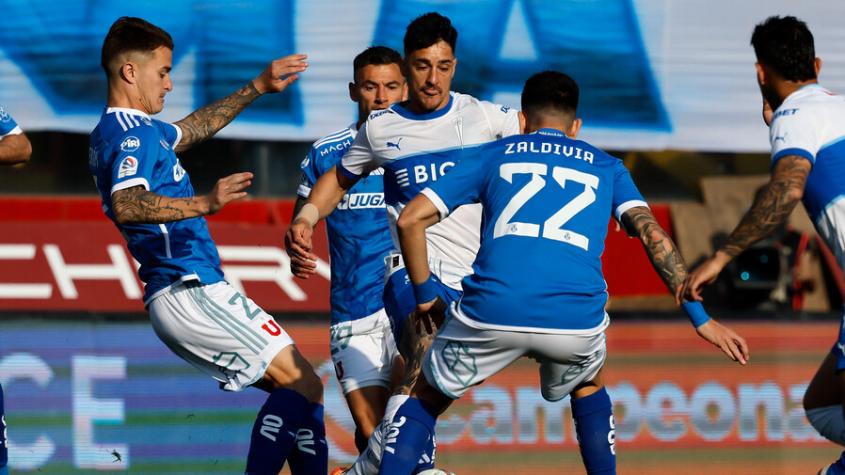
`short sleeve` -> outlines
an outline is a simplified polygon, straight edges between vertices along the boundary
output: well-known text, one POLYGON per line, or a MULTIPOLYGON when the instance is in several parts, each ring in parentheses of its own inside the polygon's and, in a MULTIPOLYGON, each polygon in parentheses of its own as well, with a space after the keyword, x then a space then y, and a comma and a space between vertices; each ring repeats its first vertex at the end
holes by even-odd
POLYGON ((821 136, 824 130, 823 125, 819 123, 820 115, 812 113, 811 106, 803 106, 794 108, 779 108, 776 112, 770 128, 771 158, 773 166, 781 158, 791 155, 797 155, 805 158, 814 164, 816 155, 821 145, 821 136))
POLYGON ((441 178, 420 193, 425 195, 438 209, 441 219, 445 219, 451 211, 462 205, 478 202, 481 192, 485 175, 485 170, 483 156, 484 147, 480 147, 464 158, 441 178))
POLYGON ((0 139, 7 136, 21 134, 22 130, 11 116, 0 106, 0 139))
POLYGON ((615 218, 621 222, 622 215, 627 211, 635 207, 648 207, 647 203, 636 186, 628 170, 621 160, 617 160, 614 166, 614 177, 612 206, 615 218))
POLYGON ((170 123, 161 121, 156 121, 162 134, 165 141, 173 148, 177 146, 181 140, 182 136, 182 132, 180 127, 175 124, 170 123))
POLYGON ((115 158, 110 165, 110 170, 112 186, 110 193, 112 194, 120 190, 136 186, 143 186, 148 190, 152 189, 150 185, 157 160, 159 159, 161 146, 159 142, 160 138, 153 127, 136 127, 127 132, 112 146, 116 148, 115 158))
POLYGON ((297 195, 303 198, 308 198, 312 188, 318 179, 320 174, 317 168, 316 157, 317 159, 316 149, 311 147, 308 153, 300 164, 301 174, 299 184, 297 190, 297 195))
POLYGON ((357 180, 367 175, 372 171, 379 167, 372 149, 368 134, 369 120, 360 129, 354 142, 349 148, 338 165, 338 169, 349 178, 353 180, 357 180))
POLYGON ((480 103, 490 124, 491 130, 496 139, 498 139, 521 133, 519 121, 519 111, 502 105, 492 103, 485 101, 481 101, 480 103))

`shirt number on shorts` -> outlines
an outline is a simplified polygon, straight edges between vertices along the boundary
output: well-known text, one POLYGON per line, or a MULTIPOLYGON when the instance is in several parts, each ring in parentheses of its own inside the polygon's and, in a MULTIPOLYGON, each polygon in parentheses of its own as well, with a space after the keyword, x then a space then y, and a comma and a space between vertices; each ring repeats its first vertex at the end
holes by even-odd
POLYGON ((245 314, 249 320, 252 320, 261 313, 261 309, 257 308, 250 309, 249 304, 249 300, 244 296, 238 292, 237 292, 229 299, 228 303, 231 305, 237 305, 237 301, 240 300, 242 306, 245 314))
POLYGON ((562 242, 588 250, 589 240, 586 236, 562 227, 571 219, 597 200, 595 192, 599 184, 599 177, 565 167, 552 167, 552 177, 561 188, 565 188, 567 180, 584 185, 584 191, 576 196, 545 221, 542 226, 542 237, 539 224, 511 221, 521 208, 546 186, 547 182, 543 177, 548 174, 548 165, 539 163, 507 163, 500 166, 500 177, 509 183, 513 183, 513 175, 530 174, 531 178, 511 199, 502 211, 494 226, 493 238, 497 238, 508 235, 531 237, 541 237, 562 242))

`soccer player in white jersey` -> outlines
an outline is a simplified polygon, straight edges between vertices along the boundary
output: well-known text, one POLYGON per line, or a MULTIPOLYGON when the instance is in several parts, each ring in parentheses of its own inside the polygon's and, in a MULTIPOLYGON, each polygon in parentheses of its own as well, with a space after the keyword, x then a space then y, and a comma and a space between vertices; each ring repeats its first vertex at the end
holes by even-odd
MULTIPOLYGON (((316 256, 311 253, 311 237, 314 225, 332 212, 348 189, 362 177, 381 167, 384 171, 385 197, 389 221, 393 227, 402 207, 430 182, 436 181, 455 165, 467 151, 481 144, 520 132, 520 115, 516 111, 449 90, 457 65, 455 50, 458 34, 448 18, 429 12, 409 23, 404 39, 405 66, 409 87, 409 101, 372 113, 361 128, 354 143, 338 165, 321 176, 311 191, 308 202, 297 216, 288 232, 294 274, 303 278, 314 273, 316 256)), ((477 251, 480 225, 480 206, 470 206, 460 210, 426 234, 430 248, 429 264, 438 282, 438 291, 444 302, 459 298, 462 278, 472 271, 471 264, 477 251)), ((406 357, 421 353, 426 339, 400 337, 406 317, 413 312, 415 300, 399 253, 388 258, 388 280, 385 286, 384 302, 400 351, 406 357)), ((402 402, 419 370, 417 362, 409 361, 405 379, 388 403, 384 420, 390 420, 392 411, 402 402)), ((376 459, 366 471, 372 473, 379 457, 379 453, 363 455, 358 461, 376 459)), ((428 454, 423 466, 432 464, 432 454, 428 454)), ((371 447, 380 445, 371 438, 371 447)))
MULTIPOLYGON (((0 165, 12 165, 28 161, 32 151, 31 144, 22 130, 11 116, 0 105, 0 165)), ((3 388, 0 384, 0 475, 8 475, 7 461, 8 463, 7 438, 4 405, 3 388)))
MULTIPOLYGON (((722 247, 689 275, 685 290, 687 297, 701 300, 700 292, 703 286, 713 282, 724 267, 735 257, 754 243, 768 235, 784 223, 798 203, 802 201, 818 232, 836 256, 840 268, 845 269, 845 147, 845 99, 820 86, 817 81, 822 61, 815 56, 814 39, 806 24, 792 16, 780 17, 774 16, 755 26, 751 41, 757 58, 757 79, 763 99, 763 119, 770 129, 772 172, 770 180, 757 194, 753 203, 722 247)), ((837 340, 808 387, 804 397, 804 406, 809 420, 819 433, 834 442, 845 445, 845 419, 842 414, 845 403, 845 316, 843 316, 837 340)), ((845 454, 838 461, 822 470, 823 475, 845 475, 845 454)))
MULTIPOLYGON (((569 394, 582 458, 589 475, 616 474, 612 405, 600 376, 606 357, 605 330, 608 325, 606 285, 602 275, 601 256, 610 215, 621 221, 631 235, 639 237, 658 273, 672 292, 679 291, 686 275, 685 265, 668 235, 655 220, 622 162, 585 142, 575 140, 582 121, 575 119, 579 93, 576 83, 564 73, 549 71, 529 77, 521 96, 527 135, 512 136, 480 147, 437 183, 432 183, 406 206, 398 221, 402 253, 417 295, 418 314, 429 313, 437 298, 429 268, 425 231, 466 204, 479 203, 483 206, 481 245, 471 273, 463 281, 464 296, 450 307, 450 314, 423 360, 423 372, 410 397, 395 414, 379 474, 411 475, 426 444, 433 436, 436 418, 457 398, 525 355, 539 362, 542 396, 549 401, 560 401, 569 394)), ((747 357, 744 341, 731 330, 708 318, 700 303, 692 303, 697 333, 743 365, 747 357)))
POLYGON ((140 263, 139 276, 145 284, 144 302, 157 335, 173 352, 218 381, 223 390, 237 391, 252 385, 269 393, 253 425, 246 467, 247 474, 276 475, 287 460, 294 474, 309 475, 327 472, 327 448, 323 421, 322 382, 279 324, 252 301, 225 282, 218 254, 204 217, 218 211, 229 202, 244 197, 253 175, 241 172, 220 179, 210 194, 196 196, 190 181, 176 154, 212 136, 262 94, 284 91, 307 66, 305 55, 292 55, 273 61, 264 72, 233 94, 200 109, 172 125, 150 117, 163 109, 165 96, 172 88, 170 77, 173 43, 169 33, 139 18, 122 17, 112 25, 103 43, 101 61, 108 79, 108 105, 90 138, 89 167, 99 191, 106 216, 114 222, 125 238, 131 254, 140 263))
MULTIPOLYGON (((389 394, 392 364, 397 352, 383 303, 384 279, 384 258, 393 248, 385 211, 382 170, 376 170, 357 182, 345 195, 343 203, 326 219, 329 243, 331 270, 331 311, 330 348, 336 374, 356 426, 355 441, 360 453, 366 448, 367 440, 382 417, 389 394)), ((384 109, 406 98, 407 86, 402 71, 402 57, 396 50, 382 46, 372 46, 356 56, 353 62, 353 82, 348 83, 350 97, 358 106, 358 121, 315 142, 301 164, 302 173, 294 215, 298 214, 319 177, 338 163, 371 112, 384 109)))

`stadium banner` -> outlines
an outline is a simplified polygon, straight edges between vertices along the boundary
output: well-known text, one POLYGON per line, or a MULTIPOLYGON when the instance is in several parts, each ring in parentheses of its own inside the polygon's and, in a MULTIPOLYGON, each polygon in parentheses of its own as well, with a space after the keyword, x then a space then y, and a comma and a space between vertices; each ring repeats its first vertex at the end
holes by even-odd
MULTIPOLYGON (((129 254, 123 238, 113 224, 106 219, 96 198, 43 198, 7 197, 0 200, 0 308, 8 310, 84 311, 105 312, 143 312, 143 286, 137 276, 138 263, 129 254)), ((232 203, 209 219, 209 227, 217 246, 226 280, 269 312, 292 312, 325 313, 329 312, 329 288, 330 270, 325 226, 321 223, 314 234, 314 250, 319 257, 316 275, 306 280, 295 278, 291 273, 283 242, 295 200, 255 200, 232 203)), ((629 239, 615 221, 611 221, 603 259, 609 291, 615 297, 638 296, 668 296, 666 288, 653 269, 638 239, 629 239)), ((651 205, 655 216, 665 229, 671 229, 669 207, 664 205, 651 205)))
POLYGON ((0 104, 26 130, 55 130, 88 133, 97 123, 106 93, 105 77, 99 65, 100 47, 111 22, 123 15, 144 17, 166 29, 174 37, 174 89, 160 118, 175 121, 201 106, 231 93, 261 72, 270 59, 295 52, 308 53, 310 68, 296 85, 282 94, 261 98, 220 134, 226 138, 309 141, 354 121, 356 109, 347 96, 353 56, 372 44, 383 44, 400 50, 406 24, 418 15, 434 9, 450 17, 460 32, 457 53, 459 61, 453 89, 510 106, 518 106, 521 87, 528 75, 550 68, 569 72, 582 87, 581 114, 586 121, 582 136, 598 146, 615 149, 689 149, 723 151, 766 151, 768 134, 760 118, 760 101, 753 66, 755 58, 749 43, 752 27, 769 15, 788 12, 806 20, 815 34, 818 55, 826 60, 821 79, 831 89, 845 92, 845 57, 838 48, 845 38, 839 19, 845 15, 845 3, 825 1, 751 0, 740 2, 701 0, 567 0, 477 0, 457 2, 434 0, 359 0, 343 2, 328 0, 264 0, 245 2, 209 0, 115 2, 91 0, 58 3, 47 0, 0 0, 4 19, 0 34, 0 104))
MULTIPOLYGON (((106 473, 161 474, 220 474, 242 472, 254 416, 266 396, 255 389, 232 394, 218 390, 216 383, 170 353, 146 323, 115 323, 19 319, 0 322, 0 382, 5 390, 11 473, 77 474, 106 473)), ((699 339, 688 323, 612 323, 608 333, 609 359, 604 373, 615 405, 615 438, 621 473, 680 473, 783 474, 810 473, 823 461, 838 454, 837 448, 820 438, 805 420, 800 401, 804 391, 836 331, 836 323, 744 323, 734 327, 747 338, 752 349, 751 365, 742 368, 699 339), (693 460, 699 470, 683 470, 693 460)), ((471 391, 448 410, 438 423, 438 461, 456 473, 548 474, 582 473, 568 400, 546 403, 539 394, 537 363, 525 358, 471 391)), ((304 355, 310 359, 324 381, 328 444, 333 465, 348 463, 354 458, 353 424, 337 384, 328 351, 328 327, 315 324, 285 325, 304 355)))

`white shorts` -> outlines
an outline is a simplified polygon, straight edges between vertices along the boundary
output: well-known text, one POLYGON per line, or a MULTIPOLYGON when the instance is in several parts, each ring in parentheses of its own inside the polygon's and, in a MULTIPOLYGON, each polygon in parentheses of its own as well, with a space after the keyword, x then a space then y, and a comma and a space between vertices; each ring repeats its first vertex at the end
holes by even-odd
POLYGON ((448 396, 455 399, 459 398, 471 387, 480 383, 502 370, 522 356, 528 356, 540 362, 541 394, 547 401, 556 401, 564 398, 579 384, 592 380, 604 364, 606 357, 606 339, 602 326, 593 334, 565 334, 535 333, 471 328, 450 314, 445 324, 436 335, 433 344, 424 357, 422 369, 428 382, 448 396))
POLYGON ((382 309, 373 314, 357 320, 335 324, 330 326, 330 350, 337 377, 344 394, 366 387, 373 386, 389 387, 393 359, 398 354, 391 330, 390 322, 383 308, 382 309))
POLYGON ((148 306, 151 323, 158 337, 176 354, 220 382, 223 390, 238 391, 258 381, 280 350, 294 343, 292 339, 270 315, 266 313, 250 299, 241 294, 226 282, 204 285, 191 281, 174 285, 151 301, 148 306))

